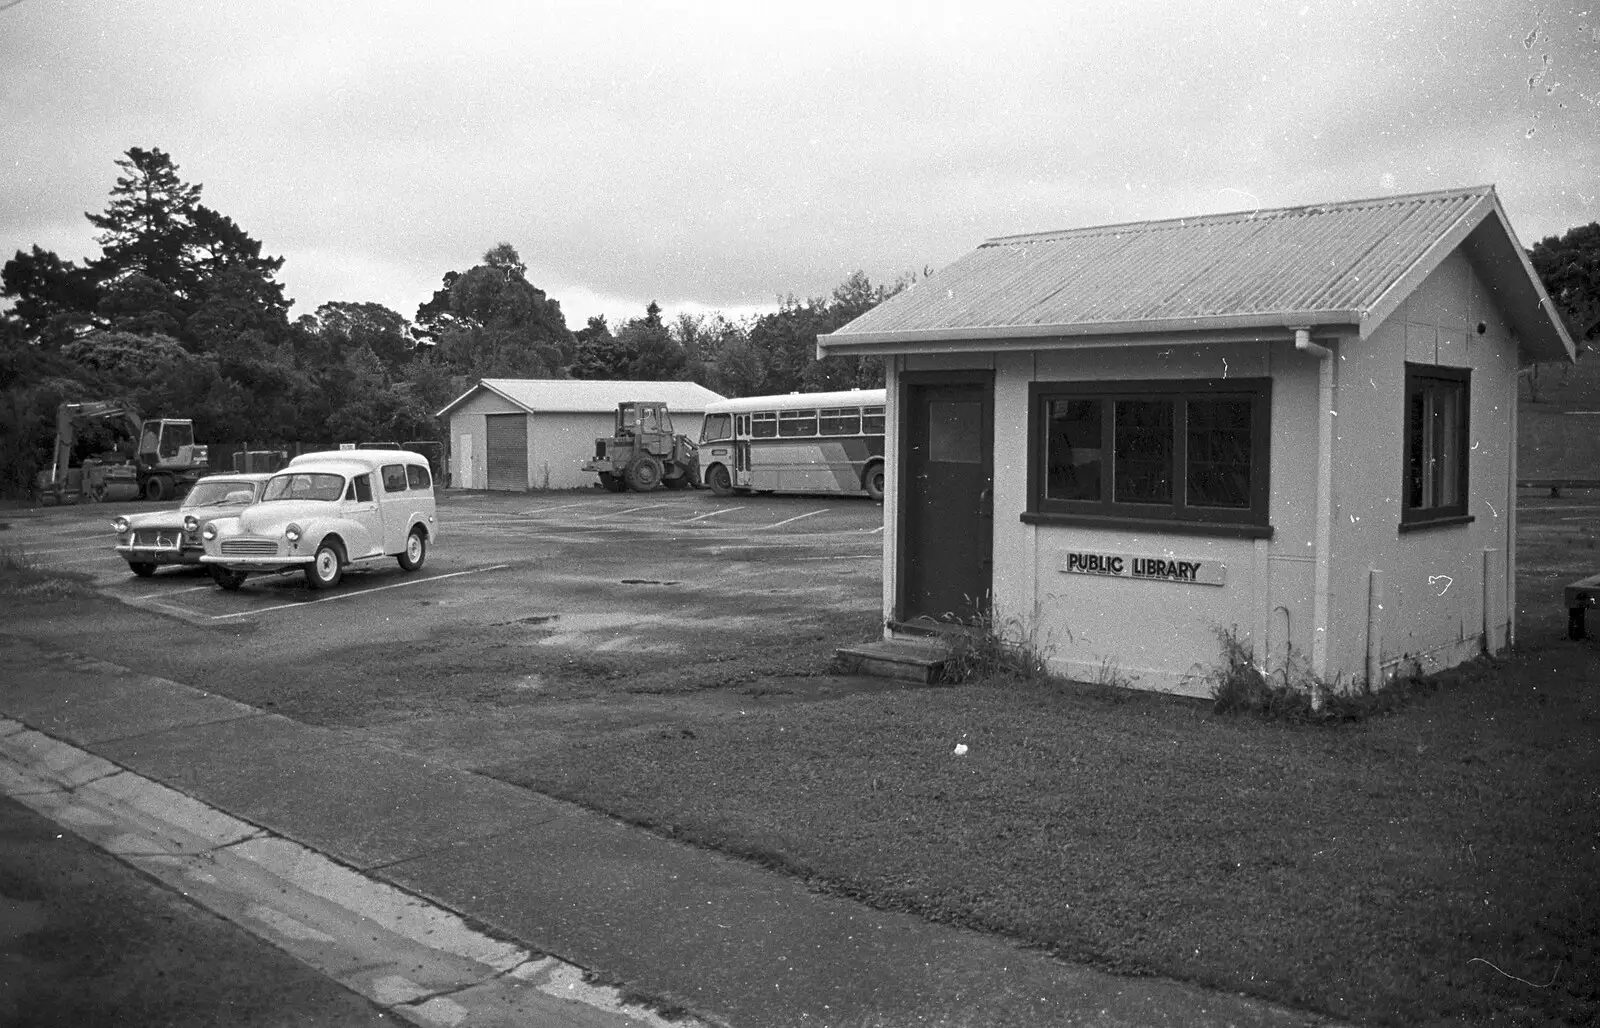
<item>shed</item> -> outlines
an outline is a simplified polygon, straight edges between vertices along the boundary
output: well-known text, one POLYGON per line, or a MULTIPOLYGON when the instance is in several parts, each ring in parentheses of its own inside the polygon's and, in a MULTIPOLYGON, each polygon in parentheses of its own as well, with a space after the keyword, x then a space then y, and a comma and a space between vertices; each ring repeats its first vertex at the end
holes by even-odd
POLYGON ((1380 684, 1398 668, 1438 669, 1514 643, 1517 366, 1530 361, 1574 360, 1574 348, 1490 186, 1311 206, 1116 225, 991 239, 940 272, 818 341, 819 354, 885 357, 890 422, 882 603, 888 641, 986 613, 1029 634, 1055 670, 1088 681, 1110 674, 1150 689, 1204 695, 1227 636, 1248 649, 1256 666, 1306 684, 1380 684))
POLYGON ((512 491, 579 488, 596 484, 597 477, 580 469, 595 453, 595 439, 612 435, 617 404, 626 401, 658 401, 667 403, 675 432, 698 439, 704 408, 724 397, 693 382, 483 379, 436 414, 447 419, 452 487, 512 491))

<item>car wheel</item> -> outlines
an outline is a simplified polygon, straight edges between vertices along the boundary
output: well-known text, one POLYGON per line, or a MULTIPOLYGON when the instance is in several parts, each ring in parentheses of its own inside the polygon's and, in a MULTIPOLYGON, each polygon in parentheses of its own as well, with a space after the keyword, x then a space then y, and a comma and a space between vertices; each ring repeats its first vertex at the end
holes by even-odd
POLYGON ((599 473, 600 482, 607 492, 618 493, 625 491, 626 484, 621 476, 617 474, 608 472, 599 473))
POLYGON ((211 576, 216 585, 227 591, 239 591, 247 576, 247 572, 230 570, 225 568, 213 566, 211 570, 211 576))
POLYGON ((885 490, 885 472, 883 463, 878 463, 869 467, 864 478, 864 489, 872 500, 881 502, 884 498, 885 490))
POLYGON ((646 455, 635 458, 628 466, 625 472, 628 486, 635 492, 649 492, 656 488, 661 482, 663 475, 662 465, 655 457, 646 455))
POLYGON ((129 567, 133 574, 139 577, 149 577, 153 575, 157 568, 156 564, 147 562, 130 562, 129 567))
POLYGON ((324 590, 334 588, 341 581, 344 558, 342 549, 336 541, 326 540, 318 547, 313 562, 305 568, 305 575, 309 585, 314 589, 324 590))
POLYGON ((730 473, 726 465, 718 464, 711 468, 707 477, 707 484, 713 493, 721 498, 732 495, 734 491, 730 473))
POLYGON ((426 558, 427 548, 426 537, 420 529, 414 529, 408 536, 405 551, 397 556, 398 565, 406 572, 418 570, 423 564, 426 558))

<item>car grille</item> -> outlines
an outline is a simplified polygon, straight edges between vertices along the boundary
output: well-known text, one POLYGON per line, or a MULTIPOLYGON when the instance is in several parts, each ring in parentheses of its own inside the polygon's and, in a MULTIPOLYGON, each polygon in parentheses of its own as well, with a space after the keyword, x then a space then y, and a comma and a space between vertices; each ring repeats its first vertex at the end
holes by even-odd
POLYGON ((243 539, 224 540, 220 546, 222 555, 247 556, 277 556, 278 546, 274 540, 243 539))
POLYGON ((180 532, 175 529, 145 529, 135 531, 134 535, 133 544, 137 546, 166 547, 176 547, 180 545, 180 532))

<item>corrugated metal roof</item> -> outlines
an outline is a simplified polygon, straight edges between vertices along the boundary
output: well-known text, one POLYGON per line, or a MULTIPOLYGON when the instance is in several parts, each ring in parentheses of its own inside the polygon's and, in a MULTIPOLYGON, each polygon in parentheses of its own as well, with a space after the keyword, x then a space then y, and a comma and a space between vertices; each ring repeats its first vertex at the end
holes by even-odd
POLYGON ((667 403, 670 411, 702 412, 706 405, 724 399, 721 395, 693 382, 657 382, 622 380, 531 380, 490 378, 482 380, 435 415, 443 417, 481 389, 488 389, 534 413, 595 413, 615 411, 618 403, 625 401, 658 401, 667 403))
POLYGON ((1185 328, 1286 324, 1360 324, 1424 259, 1442 259, 1435 248, 1499 209, 1492 187, 1484 187, 1319 205, 1097 227, 992 239, 919 285, 895 297, 823 339, 824 347, 869 336, 879 342, 933 332, 946 339, 966 331, 987 338, 1011 329, 1022 335, 1042 335, 1055 328, 1072 335, 1185 328))

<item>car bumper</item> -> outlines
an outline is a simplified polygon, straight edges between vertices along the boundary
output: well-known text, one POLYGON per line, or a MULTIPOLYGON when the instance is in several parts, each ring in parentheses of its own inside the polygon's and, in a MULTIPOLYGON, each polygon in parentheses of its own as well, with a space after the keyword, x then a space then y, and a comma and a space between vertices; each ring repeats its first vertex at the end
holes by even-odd
POLYGON ((203 551, 198 548, 189 548, 181 546, 146 544, 118 544, 113 549, 131 564, 140 563, 169 564, 199 564, 203 551))
POLYGON ((200 562, 209 565, 219 566, 229 570, 267 572, 303 567, 312 564, 315 559, 314 555, 274 556, 206 555, 200 557, 200 562))

